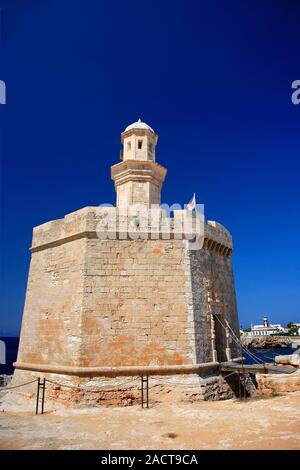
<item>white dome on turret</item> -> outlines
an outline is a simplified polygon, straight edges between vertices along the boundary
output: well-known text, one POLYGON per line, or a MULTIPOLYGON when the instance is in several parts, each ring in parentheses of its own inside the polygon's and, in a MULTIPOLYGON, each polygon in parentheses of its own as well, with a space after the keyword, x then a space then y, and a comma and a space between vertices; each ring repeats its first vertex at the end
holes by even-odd
POLYGON ((140 129, 149 130, 154 133, 154 130, 148 125, 144 122, 141 121, 141 119, 137 119, 139 120, 130 125, 126 127, 125 132, 129 130, 136 129, 140 129))

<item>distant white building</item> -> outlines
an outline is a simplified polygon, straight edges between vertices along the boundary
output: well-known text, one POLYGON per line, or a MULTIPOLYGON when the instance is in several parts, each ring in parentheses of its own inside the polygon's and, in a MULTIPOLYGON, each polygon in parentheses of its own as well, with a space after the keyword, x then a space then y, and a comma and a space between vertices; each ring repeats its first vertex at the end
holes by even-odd
POLYGON ((285 327, 284 329, 281 324, 269 324, 268 319, 269 318, 265 317, 263 319, 263 324, 261 325, 251 325, 251 332, 249 332, 250 337, 251 336, 255 336, 268 335, 279 333, 280 331, 283 332, 285 331, 285 327))

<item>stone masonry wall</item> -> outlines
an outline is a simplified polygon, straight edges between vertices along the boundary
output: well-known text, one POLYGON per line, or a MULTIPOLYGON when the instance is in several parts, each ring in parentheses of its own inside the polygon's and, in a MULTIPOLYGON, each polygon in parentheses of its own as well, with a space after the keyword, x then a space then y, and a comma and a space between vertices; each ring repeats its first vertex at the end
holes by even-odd
MULTIPOLYGON (((237 311, 235 291, 232 269, 231 258, 210 250, 204 247, 203 249, 189 252, 191 271, 191 277, 192 293, 194 313, 194 320, 196 351, 196 362, 200 363, 212 360, 211 335, 211 321, 210 314, 216 314, 222 323, 215 319, 216 341, 216 347, 219 361, 225 361, 226 337, 225 330, 222 325, 226 319, 237 336, 239 336, 239 331, 237 311)), ((237 357, 240 355, 235 343, 229 339, 232 357, 237 357)))
POLYGON ((80 356, 81 332, 81 317, 83 286, 82 272, 84 268, 86 239, 79 239, 61 245, 32 253, 26 296, 19 349, 18 362, 61 364, 68 365, 77 365, 80 356))
POLYGON ((87 240, 84 276, 84 289, 82 319, 81 366, 103 365, 108 366, 152 365, 187 364, 192 363, 194 345, 193 340, 193 325, 188 316, 186 297, 187 285, 184 263, 185 249, 182 241, 142 240, 131 241, 127 240, 87 240))
POLYGON ((134 241, 122 240, 104 240, 83 238, 32 253, 18 361, 23 362, 57 365, 98 366, 153 365, 188 364, 193 362, 194 337, 192 319, 188 317, 186 294, 188 288, 184 262, 185 250, 183 241, 141 240, 134 241))
POLYGON ((216 249, 210 243, 205 243, 203 250, 189 251, 187 241, 174 239, 140 240, 121 239, 101 240, 96 235, 97 224, 108 210, 112 215, 115 208, 100 209, 88 207, 68 215, 63 219, 53 221, 35 228, 32 246, 32 257, 29 276, 18 362, 66 366, 85 366, 178 365, 212 361, 210 314, 220 309, 238 335, 238 327, 231 259, 226 253, 231 249, 231 236, 223 227, 213 222, 206 225, 205 230, 216 249))

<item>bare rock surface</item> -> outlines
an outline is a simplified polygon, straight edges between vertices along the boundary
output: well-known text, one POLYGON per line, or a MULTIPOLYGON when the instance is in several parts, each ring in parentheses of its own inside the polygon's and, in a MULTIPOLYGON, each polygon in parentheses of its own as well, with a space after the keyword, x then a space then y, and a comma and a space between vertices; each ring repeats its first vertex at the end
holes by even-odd
POLYGON ((291 375, 283 374, 256 374, 256 378, 258 386, 258 394, 266 396, 277 395, 282 393, 300 391, 300 371, 299 369, 291 375))
POLYGON ((299 349, 290 355, 280 355, 275 358, 275 362, 276 364, 285 365, 289 365, 300 368, 300 351, 299 349))
POLYGON ((254 337, 246 336, 241 336, 241 341, 244 347, 251 348, 270 348, 268 347, 279 348, 292 347, 292 342, 290 338, 288 337, 261 336, 254 337))

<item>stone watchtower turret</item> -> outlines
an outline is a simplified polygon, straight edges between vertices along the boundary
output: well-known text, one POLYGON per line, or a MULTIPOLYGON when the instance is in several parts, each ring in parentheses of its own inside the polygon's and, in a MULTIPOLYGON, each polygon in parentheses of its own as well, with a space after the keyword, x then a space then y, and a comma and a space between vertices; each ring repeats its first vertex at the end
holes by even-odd
MULTIPOLYGON (((144 206, 146 213, 150 213, 150 206, 160 204, 160 194, 167 170, 156 162, 155 152, 158 137, 151 127, 139 120, 125 129, 121 136, 123 147, 121 162, 111 166, 111 174, 116 190, 116 207, 87 207, 34 228, 31 249, 31 258, 19 349, 14 380, 15 384, 30 380, 38 374, 57 382, 67 380, 74 384, 89 382, 91 377, 101 381, 103 376, 135 376, 143 374, 204 373, 217 370, 219 362, 238 357, 241 351, 230 341, 229 329, 239 336, 239 330, 231 259, 232 241, 230 233, 222 225, 212 221, 203 222, 203 246, 193 252, 187 240, 175 233, 175 219, 168 218, 160 208, 152 212, 158 214, 157 230, 150 233, 148 223, 142 227, 141 238, 131 238, 128 231, 118 228, 114 231, 109 230, 105 224, 106 219, 117 221, 124 208, 131 208, 136 204, 144 206)), ((185 217, 186 211, 180 210, 180 217, 185 217)), ((137 217, 130 214, 125 218, 137 217)))
POLYGON ((112 166, 111 171, 111 176, 115 183, 117 199, 116 203, 118 207, 127 207, 139 203, 144 204, 148 206, 161 204, 160 198, 161 188, 167 172, 165 168, 155 162, 155 151, 158 137, 151 127, 140 120, 128 126, 121 135, 121 139, 123 146, 121 153, 121 163, 112 166))

